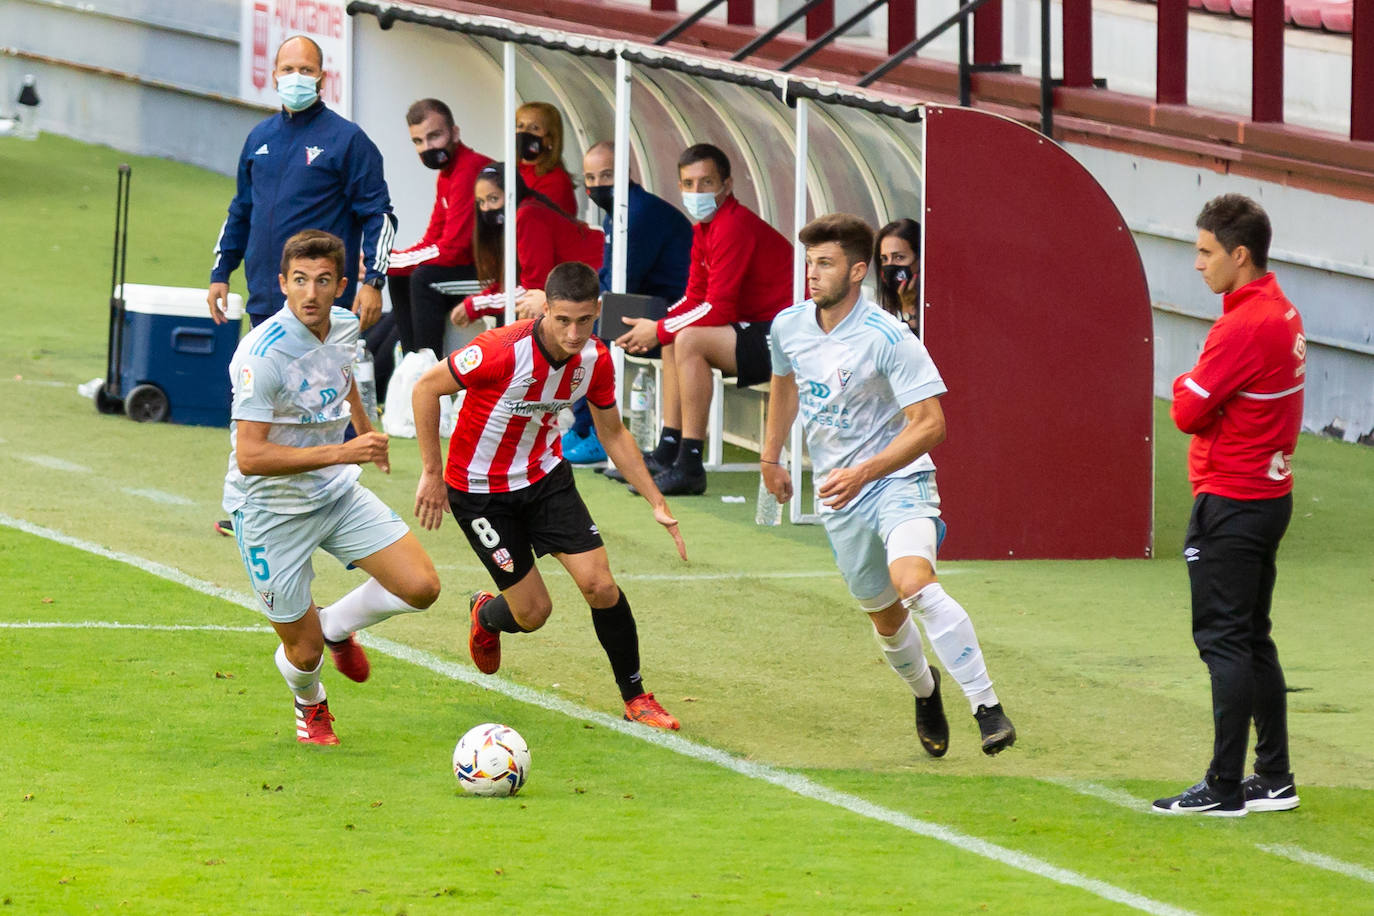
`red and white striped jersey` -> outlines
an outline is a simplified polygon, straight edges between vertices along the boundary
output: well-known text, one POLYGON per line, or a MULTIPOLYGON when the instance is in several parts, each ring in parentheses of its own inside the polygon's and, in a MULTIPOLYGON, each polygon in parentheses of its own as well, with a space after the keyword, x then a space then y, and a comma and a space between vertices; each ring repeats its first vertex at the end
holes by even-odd
POLYGON ((541 319, 531 319, 482 333, 469 346, 448 356, 449 370, 466 392, 450 443, 444 480, 457 490, 472 493, 514 492, 535 483, 556 467, 562 459, 557 413, 585 396, 592 405, 604 409, 615 406, 615 373, 608 347, 595 336, 589 337, 580 352, 561 362, 554 360, 540 341, 538 327, 541 319))

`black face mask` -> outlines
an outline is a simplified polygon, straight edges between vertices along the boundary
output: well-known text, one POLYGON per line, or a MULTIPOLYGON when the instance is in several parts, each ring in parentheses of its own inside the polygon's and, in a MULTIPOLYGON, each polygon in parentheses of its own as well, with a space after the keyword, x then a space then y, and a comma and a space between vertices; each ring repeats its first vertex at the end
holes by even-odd
POLYGON ((504 222, 504 208, 492 210, 478 210, 478 216, 483 225, 489 228, 497 228, 503 226, 504 222))
POLYGON ((586 192, 590 200, 594 203, 602 210, 608 213, 612 211, 614 199, 613 194, 614 188, 610 185, 600 185, 586 188, 586 192))
POLYGON ((437 170, 442 168, 448 164, 452 158, 449 148, 432 148, 421 151, 419 156, 423 164, 428 168, 437 170))
POLYGON ((892 295, 898 295, 900 286, 904 283, 913 278, 913 268, 909 265, 901 265, 889 264, 881 266, 881 281, 884 288, 892 295))
POLYGON ((544 145, 541 137, 528 132, 517 132, 516 137, 516 148, 519 158, 523 161, 535 161, 544 150, 544 145))

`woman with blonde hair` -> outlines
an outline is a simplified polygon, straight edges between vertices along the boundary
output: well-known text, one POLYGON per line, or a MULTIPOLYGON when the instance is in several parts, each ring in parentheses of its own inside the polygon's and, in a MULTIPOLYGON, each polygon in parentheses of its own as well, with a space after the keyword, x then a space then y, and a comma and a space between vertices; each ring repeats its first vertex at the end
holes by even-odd
POLYGON ((563 122, 558 109, 546 102, 529 102, 519 107, 516 112, 517 150, 520 159, 519 172, 527 187, 551 200, 569 216, 576 216, 578 210, 572 177, 562 164, 563 144, 563 122))

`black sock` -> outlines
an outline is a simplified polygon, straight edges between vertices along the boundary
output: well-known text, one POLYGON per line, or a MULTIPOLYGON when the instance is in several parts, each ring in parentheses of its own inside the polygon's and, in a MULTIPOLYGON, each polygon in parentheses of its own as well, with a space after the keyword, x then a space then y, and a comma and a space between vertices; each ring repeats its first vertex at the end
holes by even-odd
POLYGON ((679 452, 679 446, 681 439, 681 430, 664 426, 661 432, 659 443, 652 453, 652 457, 663 467, 671 466, 677 459, 679 452))
POLYGON ((704 473, 704 468, 702 462, 702 452, 704 440, 683 438, 678 454, 676 464, 691 474, 704 473))
POLYGON ((479 610, 477 615, 479 624, 490 633, 502 632, 513 633, 525 632, 515 620, 508 604, 503 595, 498 595, 485 602, 479 610))
POLYGON ((610 662, 614 676, 624 701, 628 701, 645 692, 640 672, 640 660, 636 626, 628 600, 621 590, 617 604, 607 608, 592 608, 592 620, 595 632, 610 662))

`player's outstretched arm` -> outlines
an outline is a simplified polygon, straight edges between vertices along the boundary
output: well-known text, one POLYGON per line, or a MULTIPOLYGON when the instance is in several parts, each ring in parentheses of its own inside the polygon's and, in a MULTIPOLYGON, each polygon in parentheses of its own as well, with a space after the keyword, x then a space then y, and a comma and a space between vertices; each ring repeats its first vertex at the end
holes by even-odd
POLYGON ((644 463, 642 455, 634 438, 624 426, 617 407, 599 408, 589 402, 593 420, 599 440, 608 455, 630 484, 648 501, 653 510, 655 520, 667 529, 682 560, 687 560, 687 552, 677 521, 672 515, 661 492, 654 483, 653 478, 644 463))
POLYGON ((909 464, 943 441, 945 437, 945 420, 937 395, 902 408, 907 423, 900 433, 882 450, 871 458, 852 467, 831 469, 817 493, 825 505, 833 509, 841 509, 856 497, 865 485, 909 464))
POLYGON ((267 436, 272 423, 259 421, 237 420, 235 457, 241 474, 253 476, 283 476, 341 464, 386 463, 388 451, 388 440, 385 435, 374 431, 362 434, 345 443, 302 447, 287 446, 271 442, 267 436))
POLYGON ((788 502, 794 493, 789 470, 781 462, 782 451, 797 414, 799 399, 795 378, 791 375, 782 376, 774 374, 770 381, 765 440, 760 455, 760 466, 764 484, 772 495, 782 503, 788 502))
POLYGON ((439 438, 440 397, 453 395, 461 388, 450 369, 447 360, 432 367, 418 380, 412 392, 412 408, 421 462, 421 473, 416 494, 415 514, 422 527, 428 530, 439 529, 448 506, 446 486, 444 482, 442 450, 439 438))

